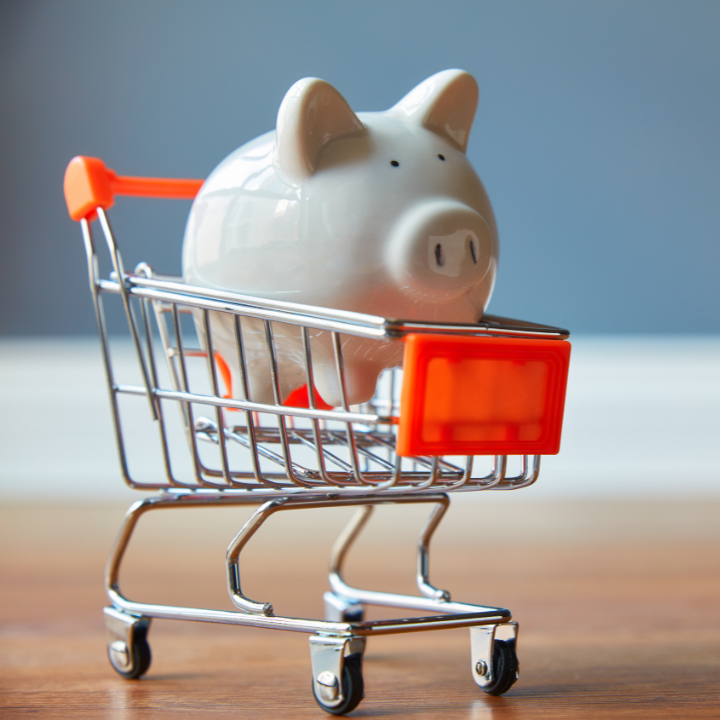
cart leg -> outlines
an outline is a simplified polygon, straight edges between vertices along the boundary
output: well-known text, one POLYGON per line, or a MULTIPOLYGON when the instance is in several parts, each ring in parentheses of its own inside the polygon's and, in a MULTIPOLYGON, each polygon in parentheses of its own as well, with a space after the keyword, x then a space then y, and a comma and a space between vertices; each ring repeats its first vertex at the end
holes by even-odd
POLYGON ((470 628, 471 648, 471 670, 473 678, 478 686, 487 693, 493 695, 500 695, 509 690, 519 676, 519 666, 516 653, 516 644, 518 628, 516 622, 509 622, 500 625, 476 626, 470 628))
POLYGON ((313 679, 312 684, 314 696, 319 706, 328 713, 335 715, 343 715, 353 710, 364 697, 364 686, 362 674, 362 657, 365 647, 365 637, 333 637, 314 635, 309 637, 313 679))
POLYGON ((283 498, 264 503, 255 511, 229 545, 226 555, 227 581, 229 596, 234 605, 244 612, 269 616, 273 616, 273 605, 268 602, 257 602, 248 598, 243 594, 241 589, 239 559, 241 551, 259 528, 273 513, 283 509, 287 499, 283 498))
MULTIPOLYGON (((372 505, 360 507, 337 539, 332 549, 329 570, 329 580, 334 592, 324 594, 326 619, 331 620, 361 621, 364 613, 359 595, 355 597, 353 588, 345 583, 342 577, 342 568, 348 552, 364 528, 374 509, 372 505)), ((450 591, 437 588, 430 583, 429 576, 430 541, 446 512, 450 501, 448 495, 439 495, 422 501, 436 503, 419 536, 417 556, 416 577, 417 585, 422 595, 434 601, 449 602, 451 598, 450 591)))
POLYGON ((105 607, 104 612, 107 635, 108 649, 108 654, 111 665, 119 674, 127 679, 135 679, 140 677, 148 670, 151 660, 150 649, 147 640, 147 634, 150 623, 150 618, 136 617, 122 612, 112 607, 105 607))
POLYGON ((417 568, 416 577, 417 585, 422 595, 431 599, 441 601, 450 601, 451 596, 449 591, 437 588, 429 582, 429 550, 430 542, 435 531, 439 525, 447 510, 450 502, 449 497, 445 494, 436 503, 420 534, 418 542, 417 568))
MULTIPOLYGON (((342 581, 342 568, 346 555, 366 525, 374 509, 373 505, 366 505, 358 509, 336 540, 332 548, 329 566, 329 578, 331 586, 335 589, 341 585, 347 587, 342 581)), ((324 595, 325 615, 327 621, 363 622, 365 606, 352 596, 335 592, 326 592, 324 595)))

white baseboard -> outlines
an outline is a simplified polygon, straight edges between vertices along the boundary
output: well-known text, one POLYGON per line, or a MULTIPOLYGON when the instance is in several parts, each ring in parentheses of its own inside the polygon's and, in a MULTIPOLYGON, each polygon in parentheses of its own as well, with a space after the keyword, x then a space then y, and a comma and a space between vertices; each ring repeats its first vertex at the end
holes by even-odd
MULTIPOLYGON (((562 448, 559 456, 543 458, 542 473, 536 485, 521 492, 525 501, 571 498, 686 499, 709 497, 720 498, 720 338, 713 336, 581 336, 572 338, 573 348, 562 448)), ((139 497, 121 483, 99 348, 97 339, 0 339, 0 499, 31 500, 38 497, 98 500, 139 497)), ((483 498, 503 502, 508 493, 482 493, 483 498)), ((154 466, 149 459, 146 464, 142 451, 137 467, 154 466)), ((465 494, 466 502, 479 497, 480 493, 465 494)), ((130 347, 125 354, 129 367, 133 360, 130 347)), ((148 433, 148 448, 155 443, 154 433, 148 433)))

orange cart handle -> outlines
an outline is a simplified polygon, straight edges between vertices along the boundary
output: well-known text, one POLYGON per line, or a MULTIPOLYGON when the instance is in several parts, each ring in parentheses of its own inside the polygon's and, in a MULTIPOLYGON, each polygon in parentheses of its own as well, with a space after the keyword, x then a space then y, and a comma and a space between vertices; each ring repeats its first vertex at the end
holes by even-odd
POLYGON ((78 156, 70 161, 65 174, 64 183, 64 193, 70 217, 75 221, 95 219, 97 208, 105 210, 113 205, 115 195, 187 199, 194 199, 205 180, 150 178, 120 176, 110 169, 98 158, 78 156))

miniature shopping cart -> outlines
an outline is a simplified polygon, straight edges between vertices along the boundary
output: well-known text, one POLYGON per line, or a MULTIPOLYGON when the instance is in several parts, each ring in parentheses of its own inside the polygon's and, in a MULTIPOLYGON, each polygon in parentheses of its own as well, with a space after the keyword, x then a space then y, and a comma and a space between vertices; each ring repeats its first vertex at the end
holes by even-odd
POLYGON ((336 716, 352 711, 363 697, 362 660, 367 638, 385 634, 464 627, 470 628, 472 678, 485 693, 500 695, 518 679, 517 626, 507 609, 453 602, 448 591, 432 586, 429 577, 429 541, 449 506, 449 492, 521 489, 537 481, 541 455, 558 453, 570 350, 566 330, 488 316, 476 324, 409 322, 247 296, 186 285, 180 278, 156 275, 146 263, 127 273, 106 213, 117 194, 193 198, 203 181, 119 177, 94 158, 76 157, 67 168, 65 189, 69 212, 82 228, 123 477, 130 487, 160 493, 131 505, 107 565, 106 590, 112 605, 105 608, 109 661, 124 678, 138 678, 148 670, 151 659, 147 635, 151 618, 180 619, 309 632, 314 696, 321 708, 336 716), (121 563, 140 515, 157 508, 259 504, 227 549, 227 586, 235 612, 129 601, 121 592, 118 580, 121 563), (270 603, 247 598, 241 589, 240 553, 261 525, 274 513, 293 509, 356 506, 357 512, 336 542, 331 554, 325 620, 276 616, 270 603), (426 503, 433 507, 417 543, 417 597, 351 588, 342 578, 343 561, 376 505, 426 503), (403 368, 385 372, 374 398, 363 406, 351 406, 346 401, 342 338, 346 335, 404 344, 403 368), (163 472, 148 482, 131 473, 127 450, 128 424, 123 422, 122 404, 134 396, 157 428, 163 472), (280 326, 299 328, 306 382, 304 407, 282 403, 275 338, 280 326), (245 327, 248 318, 264 327, 269 372, 274 384, 274 403, 255 403, 248 392, 245 327), (311 336, 326 332, 333 342, 336 375, 343 400, 341 407, 328 409, 314 390, 311 336), (114 339, 109 334, 105 308, 112 300, 122 306, 137 378, 132 384, 117 380, 114 339), (234 321, 239 387, 233 398, 227 391, 227 359, 218 358, 212 339, 212 315, 220 313, 234 321), (420 611, 425 615, 367 622, 363 610, 369 605, 420 611), (108 279, 100 278, 100 261, 92 228, 98 221, 113 267, 108 279))

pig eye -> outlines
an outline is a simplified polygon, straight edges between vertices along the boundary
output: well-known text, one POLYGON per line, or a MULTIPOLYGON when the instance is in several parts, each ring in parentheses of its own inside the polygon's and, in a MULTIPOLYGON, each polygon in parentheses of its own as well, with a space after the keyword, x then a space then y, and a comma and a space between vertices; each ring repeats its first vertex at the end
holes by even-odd
POLYGON ((394 167, 398 167, 399 166, 399 162, 395 160, 393 160, 389 163, 394 167))
POLYGON ((435 256, 437 265, 440 267, 444 266, 444 260, 441 243, 435 246, 435 256))
POLYGON ((438 158, 442 161, 445 161, 446 158, 445 157, 443 154, 438 154, 438 158))

